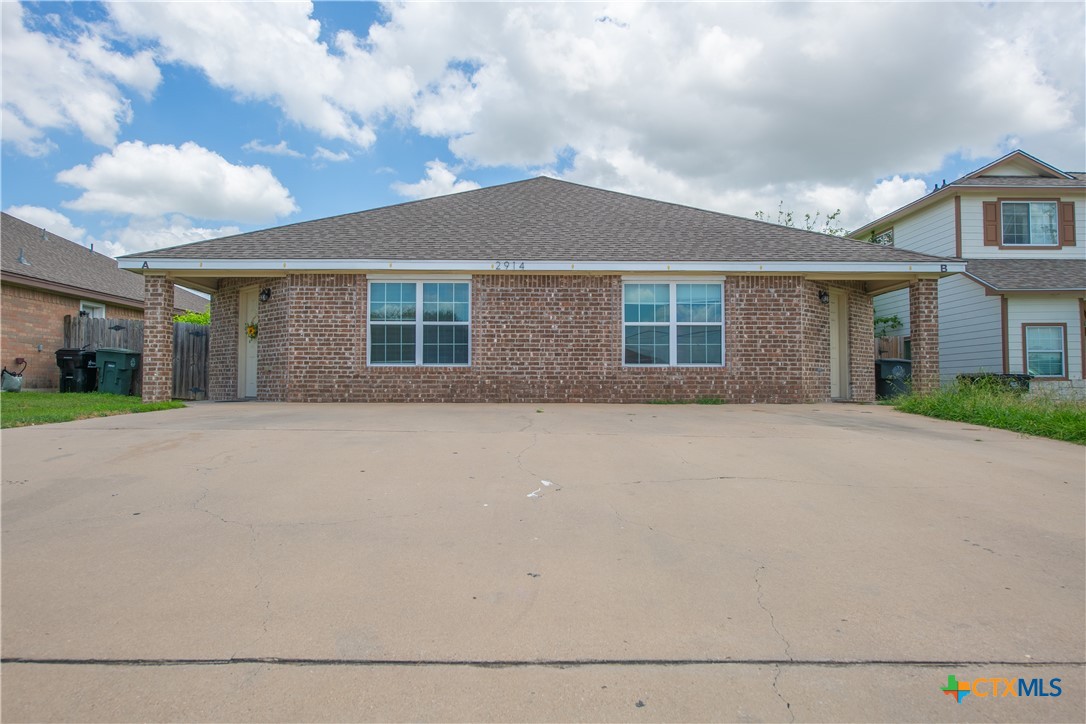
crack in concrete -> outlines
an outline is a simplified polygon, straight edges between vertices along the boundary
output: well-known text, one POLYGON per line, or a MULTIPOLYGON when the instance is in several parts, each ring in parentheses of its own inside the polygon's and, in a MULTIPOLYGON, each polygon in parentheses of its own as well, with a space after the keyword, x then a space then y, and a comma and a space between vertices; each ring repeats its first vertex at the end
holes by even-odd
POLYGON ((775 671, 771 686, 772 690, 780 701, 785 704, 787 710, 790 718, 789 722, 795 722, 795 715, 791 708, 790 702, 785 699, 778 688, 778 683, 781 672, 781 666, 777 663, 774 667, 775 671))
MULTIPOLYGON (((765 604, 761 579, 761 574, 768 569, 764 564, 760 564, 754 573, 754 580, 757 589, 756 600, 758 606, 768 615, 771 627, 783 644, 785 655, 790 662, 794 660, 790 652, 790 643, 777 627, 773 613, 765 604)), ((783 695, 778 686, 781 670, 780 664, 775 664, 775 671, 771 685, 773 691, 777 697, 786 706, 791 722, 795 722, 795 715, 791 708, 791 704, 783 695)))
POLYGON ((757 588, 756 601, 760 608, 765 611, 770 621, 771 627, 783 644, 785 655, 789 661, 793 660, 790 651, 790 643, 777 627, 774 615, 765 604, 763 598, 763 590, 760 578, 763 571, 767 570, 767 567, 760 563, 754 574, 754 581, 757 588))
MULTIPOLYGON (((514 458, 517 466, 522 472, 539 480, 540 476, 536 472, 526 467, 523 463, 522 456, 537 445, 538 441, 538 433, 532 432, 531 442, 516 454, 514 458)), ((525 426, 516 432, 520 433, 528 431, 534 426, 534 422, 531 417, 527 417, 525 426)))
MULTIPOLYGON (((202 487, 203 492, 192 504, 192 509, 206 514, 226 524, 236 525, 249 529, 249 549, 248 556, 252 569, 255 573, 257 580, 253 589, 264 602, 264 612, 261 624, 261 633, 250 642, 241 648, 241 650, 253 647, 268 634, 268 625, 271 615, 271 598, 261 593, 261 589, 264 583, 264 572, 257 559, 257 543, 258 533, 256 524, 230 520, 201 506, 200 503, 206 499, 210 493, 209 487, 202 487)), ((237 649, 230 655, 232 660, 236 655, 237 649)))

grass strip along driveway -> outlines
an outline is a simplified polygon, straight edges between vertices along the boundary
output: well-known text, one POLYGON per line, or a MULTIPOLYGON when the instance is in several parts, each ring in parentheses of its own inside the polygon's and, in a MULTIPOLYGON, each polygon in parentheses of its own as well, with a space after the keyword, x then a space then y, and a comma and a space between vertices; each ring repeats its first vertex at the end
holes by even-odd
POLYGON ((5 392, 0 399, 0 427, 6 428, 62 422, 91 418, 179 408, 185 407, 184 402, 174 401, 143 403, 139 397, 99 393, 5 392))
POLYGON ((946 420, 975 424, 1058 440, 1086 445, 1086 400, 1065 400, 1047 397, 1028 397, 992 384, 975 383, 970 385, 954 385, 926 395, 907 395, 893 401, 893 406, 900 411, 946 420))

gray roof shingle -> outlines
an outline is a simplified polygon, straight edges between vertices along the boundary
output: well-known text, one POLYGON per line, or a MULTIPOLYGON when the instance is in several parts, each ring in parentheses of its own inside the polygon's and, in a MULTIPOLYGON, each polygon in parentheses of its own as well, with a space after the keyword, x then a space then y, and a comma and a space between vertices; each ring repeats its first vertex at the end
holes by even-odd
POLYGON ((977 279, 986 285, 998 291, 1086 291, 1086 260, 1076 259, 980 259, 967 261, 966 274, 977 279))
POLYGON ((935 260, 932 256, 614 192, 544 177, 518 182, 130 255, 128 259, 263 259, 368 259, 465 261, 496 260, 550 261, 833 262, 907 262, 935 260))
MULTIPOLYGON (((68 286, 92 294, 103 294, 130 300, 135 308, 144 305, 144 279, 139 275, 118 268, 116 260, 50 232, 43 236, 42 229, 9 214, 0 212, 0 268, 4 272, 35 280, 68 286), (20 261, 20 254, 30 263, 26 265, 20 261)), ((207 299, 177 286, 175 290, 175 308, 203 311, 209 303, 207 299)))
POLYGON ((985 176, 959 179, 948 185, 953 186, 1007 187, 1074 188, 1086 188, 1086 179, 1080 174, 1072 174, 1078 178, 1070 179, 1039 177, 1007 176, 985 176))

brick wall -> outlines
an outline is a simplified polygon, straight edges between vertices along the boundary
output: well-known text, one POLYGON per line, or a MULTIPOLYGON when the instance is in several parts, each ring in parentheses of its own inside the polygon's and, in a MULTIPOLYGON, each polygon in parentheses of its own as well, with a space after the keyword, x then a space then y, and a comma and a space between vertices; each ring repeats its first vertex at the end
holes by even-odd
POLYGON ((875 354, 873 298, 862 289, 859 282, 846 285, 849 289, 848 299, 849 349, 849 357, 850 399, 858 402, 875 402, 875 375, 874 364, 875 354))
POLYGON ((287 391, 278 398, 293 401, 350 401, 357 398, 354 390, 358 376, 365 371, 364 325, 365 315, 364 278, 359 275, 307 274, 287 277, 290 303, 289 331, 282 341, 286 348, 286 369, 289 380, 284 376, 282 383, 287 391))
MULTIPOLYGON (((725 368, 643 368, 622 366, 622 281, 618 275, 474 275, 472 279, 472 363, 470 367, 367 367, 365 338, 366 280, 364 275, 294 274, 277 280, 225 280, 212 305, 211 399, 232 399, 237 396, 238 290, 251 284, 272 289, 272 299, 260 305, 258 398, 294 401, 561 401, 635 402, 720 398, 734 402, 798 402, 826 400, 829 396, 828 311, 818 300, 818 291, 828 287, 796 277, 730 276, 725 285, 725 368)), ((873 366, 871 331, 871 299, 855 284, 849 296, 853 383, 857 399, 874 399, 873 366)))
MULTIPOLYGON (((64 346, 64 316, 69 315, 75 316, 79 314, 80 298, 5 283, 0 286, 0 354, 2 365, 11 371, 17 371, 16 358, 23 358, 28 362, 24 375, 24 389, 58 389, 59 373, 54 352, 64 346), (43 348, 39 353, 38 344, 43 348)), ((142 319, 142 310, 123 306, 107 305, 106 317, 121 319, 142 319)))
POLYGON ((936 390, 940 387, 938 320, 938 282, 934 279, 920 279, 909 285, 910 308, 910 329, 912 364, 912 389, 922 393, 936 390))
POLYGON ((227 279, 213 295, 209 333, 209 398, 213 400, 233 399, 237 397, 238 355, 239 295, 240 287, 249 280, 227 279))
POLYGON ((174 284, 164 276, 145 275, 144 346, 142 356, 142 399, 147 402, 168 400, 172 399, 173 345, 174 284))

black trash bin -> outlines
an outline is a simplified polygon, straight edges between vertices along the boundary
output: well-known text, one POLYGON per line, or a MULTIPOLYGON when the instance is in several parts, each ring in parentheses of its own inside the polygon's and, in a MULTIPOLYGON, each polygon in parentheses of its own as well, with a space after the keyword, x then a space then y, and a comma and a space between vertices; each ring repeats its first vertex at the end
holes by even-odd
POLYGON ((63 393, 72 392, 91 392, 95 390, 97 382, 97 376, 96 353, 74 348, 61 348, 56 351, 56 362, 60 372, 60 380, 59 391, 63 393))
POLYGON ((896 358, 881 358, 876 361, 876 396, 880 399, 888 399, 908 393, 911 376, 911 360, 896 358))
POLYGON ((98 348, 96 355, 99 378, 98 387, 100 392, 122 395, 128 395, 132 386, 133 374, 139 368, 141 353, 126 349, 116 348, 98 348))

